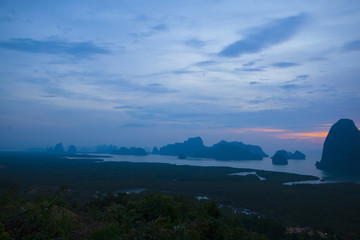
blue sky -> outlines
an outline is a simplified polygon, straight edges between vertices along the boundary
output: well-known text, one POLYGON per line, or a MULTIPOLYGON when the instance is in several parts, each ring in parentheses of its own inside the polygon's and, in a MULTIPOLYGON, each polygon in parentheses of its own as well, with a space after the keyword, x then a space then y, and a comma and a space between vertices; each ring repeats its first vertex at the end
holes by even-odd
POLYGON ((356 0, 332 1, 139 1, 34 1, 0 0, 0 149, 5 150, 49 146, 61 142, 78 146, 110 144, 151 148, 174 142, 180 142, 189 137, 202 136, 206 145, 211 145, 223 139, 261 145, 270 155, 276 149, 300 150, 321 149, 324 137, 330 126, 341 118, 351 118, 360 127, 360 2, 356 0))

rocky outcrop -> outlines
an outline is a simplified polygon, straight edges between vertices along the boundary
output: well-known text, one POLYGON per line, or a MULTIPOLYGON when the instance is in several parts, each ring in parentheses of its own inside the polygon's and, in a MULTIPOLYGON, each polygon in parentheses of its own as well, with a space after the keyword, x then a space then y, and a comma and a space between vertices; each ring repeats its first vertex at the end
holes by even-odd
POLYGON ((263 158, 268 156, 262 150, 259 146, 252 145, 248 145, 241 142, 230 142, 222 141, 212 146, 213 152, 213 157, 218 160, 262 160, 263 158))
POLYGON ((289 152, 285 150, 279 150, 275 153, 278 154, 283 155, 287 160, 292 159, 300 160, 304 160, 306 158, 305 154, 301 153, 300 151, 296 151, 293 153, 289 152))
POLYGON ((131 155, 140 156, 146 156, 147 154, 147 152, 142 148, 131 148, 130 151, 131 151, 131 155))
POLYGON ((296 152, 292 153, 291 157, 289 159, 303 160, 307 159, 306 158, 305 154, 304 154, 299 151, 294 151, 296 152))
POLYGON ((262 160, 263 158, 268 156, 262 151, 261 147, 254 145, 248 145, 241 142, 231 142, 221 141, 211 147, 208 147, 204 145, 202 140, 199 136, 194 138, 190 138, 182 143, 169 144, 169 145, 160 148, 159 154, 164 155, 169 155, 178 156, 183 153, 186 156, 202 158, 214 158, 218 160, 262 160))
POLYGON ((360 172, 360 131, 355 125, 353 121, 349 119, 341 119, 332 126, 326 138, 324 143, 321 161, 316 163, 316 167, 320 169, 341 171, 356 172, 360 172))
POLYGON ((77 150, 75 146, 74 145, 70 145, 68 148, 68 149, 67 153, 70 154, 76 154, 77 152, 77 150))
POLYGON ((62 143, 59 143, 54 146, 56 147, 53 147, 47 148, 47 152, 49 152, 55 154, 61 155, 65 154, 65 151, 62 143))
POLYGON ((271 156, 272 160, 272 164, 277 165, 287 165, 288 163, 287 159, 281 154, 277 153, 272 157, 271 156))
POLYGON ((129 148, 122 147, 112 152, 112 154, 117 155, 127 155, 142 156, 146 156, 147 154, 147 152, 142 148, 135 148, 133 147, 129 149, 129 148))
POLYGON ((154 147, 152 151, 152 154, 159 154, 159 151, 157 147, 154 147))
POLYGON ((159 153, 162 155, 170 155, 177 156, 181 154, 183 154, 187 156, 193 156, 193 157, 199 154, 205 147, 201 138, 199 137, 193 137, 195 138, 190 138, 182 143, 180 143, 170 144, 160 148, 159 153))
POLYGON ((101 144, 103 145, 100 145, 96 146, 95 153, 112 153, 112 152, 117 150, 117 147, 113 145, 101 144))

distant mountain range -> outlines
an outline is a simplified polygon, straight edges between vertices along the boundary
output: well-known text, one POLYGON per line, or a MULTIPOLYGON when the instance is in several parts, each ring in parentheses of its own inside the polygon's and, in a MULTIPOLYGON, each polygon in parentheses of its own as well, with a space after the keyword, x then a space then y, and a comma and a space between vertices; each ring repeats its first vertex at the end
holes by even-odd
POLYGON ((316 163, 316 167, 320 169, 336 171, 355 172, 360 172, 360 132, 353 121, 349 119, 341 119, 333 125, 330 130, 326 138, 324 143, 321 161, 316 163))
MULTIPOLYGON (((230 142, 222 140, 212 146, 205 146, 201 137, 194 137, 188 139, 181 143, 169 144, 160 148, 154 147, 151 153, 154 154, 177 156, 181 159, 186 159, 187 157, 204 158, 212 158, 218 160, 261 160, 266 157, 270 157, 262 150, 261 146, 246 144, 238 141, 230 142)), ((149 152, 142 148, 134 147, 129 148, 123 147, 118 148, 117 146, 104 144, 93 147, 84 147, 77 150, 75 146, 71 145, 69 146, 67 151, 65 151, 62 142, 53 147, 49 147, 46 149, 31 149, 28 151, 45 151, 60 155, 73 155, 79 153, 93 153, 104 154, 125 155, 146 156, 149 152)), ((297 150, 293 153, 284 150, 280 150, 275 153, 282 156, 286 159, 305 159, 305 155, 297 150)))
POLYGON ((261 160, 265 157, 268 157, 259 146, 245 144, 241 142, 228 142, 223 140, 216 144, 210 147, 208 147, 203 144, 203 140, 199 137, 193 137, 195 138, 190 138, 182 143, 169 144, 160 148, 160 150, 154 147, 153 154, 167 155, 171 155, 176 156, 183 155, 191 157, 204 158, 214 158, 218 160, 261 160))

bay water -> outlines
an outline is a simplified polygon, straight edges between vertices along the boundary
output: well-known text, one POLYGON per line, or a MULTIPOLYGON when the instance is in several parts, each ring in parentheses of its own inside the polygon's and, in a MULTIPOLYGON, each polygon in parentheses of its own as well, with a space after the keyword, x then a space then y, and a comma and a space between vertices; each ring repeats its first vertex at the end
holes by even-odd
POLYGON ((306 160, 288 160, 288 165, 273 165, 271 158, 265 158, 261 160, 222 161, 209 158, 194 158, 180 159, 176 156, 169 156, 150 154, 146 156, 113 155, 109 154, 100 154, 103 156, 109 156, 109 158, 104 158, 104 161, 126 162, 147 163, 162 163, 178 165, 200 166, 207 167, 222 167, 243 168, 250 169, 292 173, 304 175, 318 176, 321 181, 308 181, 302 183, 318 183, 341 182, 353 182, 360 183, 360 174, 348 174, 350 173, 343 174, 326 171, 317 169, 315 166, 316 161, 320 161, 321 154, 317 154, 307 155, 306 160))

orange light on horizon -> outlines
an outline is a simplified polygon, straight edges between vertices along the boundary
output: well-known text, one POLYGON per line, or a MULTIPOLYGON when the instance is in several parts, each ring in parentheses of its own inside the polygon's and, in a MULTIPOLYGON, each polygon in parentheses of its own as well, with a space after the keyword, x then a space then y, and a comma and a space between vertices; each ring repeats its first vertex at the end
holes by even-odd
POLYGON ((283 139, 320 139, 318 138, 323 139, 327 138, 328 132, 304 132, 302 133, 286 133, 278 135, 277 136, 278 138, 283 139))
POLYGON ((229 132, 233 133, 237 133, 241 134, 242 133, 254 133, 262 134, 260 133, 268 134, 276 138, 281 139, 294 139, 318 142, 324 141, 328 134, 328 131, 298 132, 292 132, 291 130, 287 129, 283 129, 263 128, 242 128, 238 129, 228 129, 229 132))
POLYGON ((249 133, 253 132, 256 133, 268 133, 272 135, 274 137, 280 139, 296 139, 303 140, 318 141, 322 141, 327 137, 328 133, 327 131, 302 132, 292 132, 291 130, 285 129, 260 128, 244 128, 242 129, 229 129, 230 132, 235 133, 249 133))

